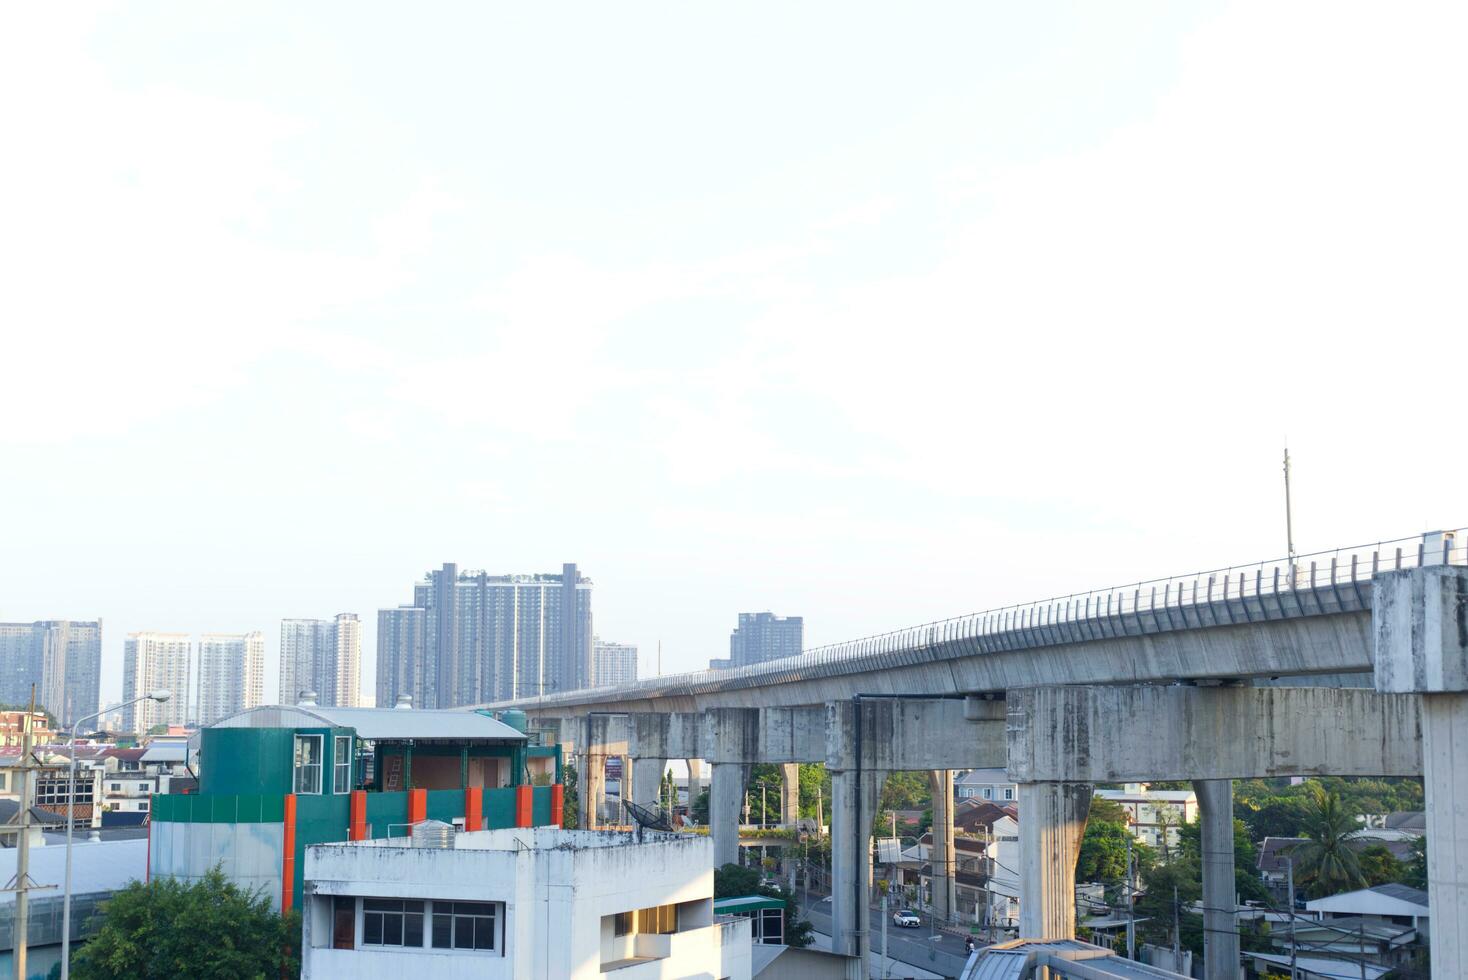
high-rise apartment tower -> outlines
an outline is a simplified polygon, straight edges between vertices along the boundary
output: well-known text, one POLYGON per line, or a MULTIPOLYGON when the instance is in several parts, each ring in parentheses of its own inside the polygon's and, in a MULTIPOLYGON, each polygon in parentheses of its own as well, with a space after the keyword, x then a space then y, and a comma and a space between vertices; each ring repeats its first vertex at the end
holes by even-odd
POLYGON ((188 722, 192 674, 191 641, 187 634, 151 632, 139 632, 127 635, 124 650, 123 698, 125 702, 157 690, 168 690, 171 694, 170 699, 162 704, 147 699, 123 709, 123 729, 128 732, 143 734, 158 725, 182 725, 188 722))
POLYGON ((638 677, 638 649, 635 645, 623 644, 603 640, 596 636, 593 645, 593 674, 591 686, 596 687, 615 686, 634 683, 638 677))
POLYGON ((415 706, 439 708, 573 690, 589 686, 592 676, 591 581, 580 575, 575 564, 564 564, 561 574, 489 575, 482 571, 463 571, 451 563, 431 572, 415 587, 413 605, 379 612, 378 667, 378 705, 387 707, 400 695, 411 695, 415 706))
POLYGON ((200 638, 196 719, 201 727, 263 703, 264 647, 263 633, 257 631, 244 634, 205 634, 200 638))
POLYGON ((64 727, 97 711, 99 704, 101 654, 101 621, 52 620, 27 623, 0 623, 0 702, 19 705, 28 703, 31 687, 35 684, 37 704, 49 710, 64 727))
POLYGON ((342 612, 332 620, 294 619, 282 620, 281 627, 279 702, 283 704, 295 704, 304 692, 314 692, 319 706, 356 707, 360 705, 360 623, 356 614, 342 612))
POLYGON ((737 626, 730 636, 730 658, 710 661, 710 669, 735 668, 801 654, 803 650, 803 618, 798 616, 782 617, 769 612, 739 613, 737 626))

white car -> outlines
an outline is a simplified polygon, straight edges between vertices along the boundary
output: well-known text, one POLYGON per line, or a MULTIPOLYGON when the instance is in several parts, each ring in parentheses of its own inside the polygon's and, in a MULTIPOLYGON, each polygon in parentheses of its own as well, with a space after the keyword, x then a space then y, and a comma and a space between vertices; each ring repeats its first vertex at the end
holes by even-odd
POLYGON ((911 928, 916 928, 920 926, 920 919, 917 913, 910 910, 903 909, 895 911, 892 917, 894 925, 898 927, 911 928))

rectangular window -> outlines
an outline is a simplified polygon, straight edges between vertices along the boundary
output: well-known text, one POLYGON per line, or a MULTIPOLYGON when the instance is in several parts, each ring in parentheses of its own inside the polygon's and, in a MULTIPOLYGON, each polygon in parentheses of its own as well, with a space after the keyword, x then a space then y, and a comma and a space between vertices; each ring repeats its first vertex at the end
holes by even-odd
POLYGON ((633 920, 635 913, 630 911, 615 914, 613 918, 613 930, 615 938, 630 934, 633 930, 633 920))
POLYGON ((1013 800, 1015 791, 1013 787, 1007 787, 1004 791, 1004 800, 1013 800))
POLYGON ((638 913, 637 929, 639 933, 650 934, 669 934, 677 932, 677 907, 672 904, 663 906, 641 909, 638 913))
POLYGON ((434 901, 433 909, 432 946, 436 948, 491 951, 496 948, 498 906, 494 903, 452 902, 434 901))
POLYGON ((352 747, 353 740, 351 736, 336 736, 334 740, 334 777, 333 792, 339 794, 349 793, 351 789, 352 759, 352 747))
POLYGON ((411 900, 363 899, 363 945, 411 947, 423 947, 424 923, 423 901, 411 900))
POLYGON ((355 930, 356 898, 347 896, 334 896, 333 904, 332 949, 353 949, 355 945, 355 930))
POLYGON ((322 782, 322 735, 296 735, 294 742, 294 792, 298 794, 320 794, 322 782))

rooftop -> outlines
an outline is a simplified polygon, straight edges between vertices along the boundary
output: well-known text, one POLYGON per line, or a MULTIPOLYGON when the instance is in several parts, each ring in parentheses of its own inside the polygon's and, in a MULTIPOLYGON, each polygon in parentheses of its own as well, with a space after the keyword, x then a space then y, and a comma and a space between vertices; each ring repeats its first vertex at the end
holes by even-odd
POLYGON ((1306 906, 1308 910, 1341 914, 1397 915, 1426 917, 1428 913, 1428 893, 1396 882, 1372 887, 1325 897, 1307 902, 1306 906))
POLYGON ((257 707, 223 719, 210 726, 216 728, 291 728, 332 727, 353 728, 364 739, 394 741, 412 740, 477 741, 526 741, 525 734, 487 715, 469 710, 432 710, 384 708, 350 708, 275 705, 257 707))
MULTIPOLYGON (((672 833, 646 830, 640 835, 633 831, 569 830, 550 826, 527 828, 507 828, 453 833, 448 847, 435 849, 421 844, 419 850, 492 851, 520 852, 526 850, 585 850, 691 842, 706 846, 708 838, 702 835, 672 833)), ((317 845, 315 847, 338 848, 370 847, 383 848, 413 848, 408 836, 317 845)))
MULTIPOLYGON (((148 840, 123 840, 95 842, 86 840, 75 840, 73 846, 73 895, 116 891, 132 880, 143 878, 147 870, 148 840)), ((61 885, 64 877, 65 847, 32 847, 29 853, 31 878, 39 885, 61 885)), ((16 854, 14 849, 0 849, 0 876, 8 880, 15 874, 16 854)), ((0 892, 0 905, 15 902, 15 892, 0 892)), ((53 893, 43 892, 33 897, 41 897, 53 893)))

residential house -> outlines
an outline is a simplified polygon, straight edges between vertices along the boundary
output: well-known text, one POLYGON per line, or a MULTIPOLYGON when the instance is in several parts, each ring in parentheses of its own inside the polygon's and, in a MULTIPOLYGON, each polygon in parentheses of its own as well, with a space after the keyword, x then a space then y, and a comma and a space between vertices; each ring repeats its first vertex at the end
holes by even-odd
POLYGON ((1002 768, 969 770, 954 779, 955 795, 958 801, 972 799, 976 800, 995 801, 1002 803, 1018 801, 1017 784, 1008 778, 1006 770, 1002 768))
POLYGON ((1120 805, 1128 815, 1133 833, 1136 839, 1160 850, 1175 850, 1179 844, 1181 827, 1197 818, 1198 808, 1196 794, 1191 790, 1151 790, 1147 783, 1127 783, 1120 789, 1097 789, 1093 795, 1099 798, 1110 800, 1120 805))

